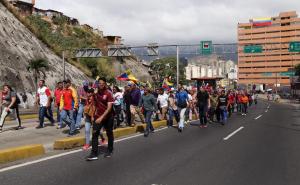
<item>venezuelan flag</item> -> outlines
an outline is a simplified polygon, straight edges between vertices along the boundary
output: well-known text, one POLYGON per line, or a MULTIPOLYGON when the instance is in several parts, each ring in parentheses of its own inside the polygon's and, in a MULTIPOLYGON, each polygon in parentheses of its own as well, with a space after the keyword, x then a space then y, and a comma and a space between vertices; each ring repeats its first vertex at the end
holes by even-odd
POLYGON ((168 78, 165 78, 163 82, 162 87, 166 89, 171 89, 172 88, 174 84, 170 82, 169 82, 168 78))
POLYGON ((124 73, 122 74, 117 77, 116 78, 121 81, 128 81, 128 77, 127 73, 124 73))
POLYGON ((127 72, 123 73, 117 77, 116 78, 117 80, 124 81, 131 81, 135 83, 139 82, 138 81, 138 79, 134 76, 132 75, 130 71, 125 71, 127 72))
POLYGON ((267 17, 265 18, 255 18, 251 21, 253 22, 253 26, 259 27, 262 26, 268 26, 272 25, 272 19, 271 17, 267 17))

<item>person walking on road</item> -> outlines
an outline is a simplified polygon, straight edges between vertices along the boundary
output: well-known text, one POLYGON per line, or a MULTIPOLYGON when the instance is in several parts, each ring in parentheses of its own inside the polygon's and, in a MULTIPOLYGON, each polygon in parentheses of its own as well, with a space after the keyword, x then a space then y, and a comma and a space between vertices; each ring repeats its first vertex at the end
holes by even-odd
POLYGON ((172 127, 173 125, 173 119, 175 115, 175 120, 176 120, 178 125, 179 121, 179 116, 178 109, 176 105, 176 101, 175 96, 173 91, 175 91, 171 89, 169 94, 168 101, 168 118, 167 123, 168 127, 172 127))
POLYGON ((3 90, 1 93, 0 106, 1 104, 1 110, 0 127, 0 132, 1 134, 2 130, 6 117, 11 114, 17 117, 18 126, 17 129, 21 129, 21 120, 19 114, 18 104, 20 103, 20 100, 17 95, 8 84, 3 86, 3 90))
POLYGON ((187 106, 188 106, 188 95, 186 91, 184 89, 181 84, 179 84, 178 89, 178 91, 176 95, 176 101, 178 109, 179 115, 180 115, 180 119, 178 127, 178 132, 182 132, 184 127, 185 114, 187 106))
POLYGON ((68 136, 72 136, 75 135, 75 129, 76 131, 75 124, 74 112, 78 109, 78 99, 76 90, 71 86, 71 80, 68 79, 64 81, 64 89, 62 92, 60 103, 60 107, 61 117, 62 121, 66 123, 70 128, 68 136))
POLYGON ((57 129, 63 128, 62 127, 62 122, 60 114, 60 101, 63 90, 63 82, 59 82, 58 81, 57 86, 54 92, 55 104, 57 115, 57 124, 58 122, 57 129))
POLYGON ((141 99, 139 103, 139 107, 143 107, 145 120, 146 122, 146 129, 144 135, 144 137, 148 137, 150 130, 153 134, 154 130, 152 123, 152 116, 153 112, 158 111, 156 100, 153 94, 151 94, 149 89, 147 86, 144 90, 144 94, 143 94, 141 99))
POLYGON ((123 97, 124 97, 125 110, 126 122, 127 126, 130 126, 131 124, 131 114, 130 110, 131 100, 131 91, 129 86, 128 85, 123 88, 125 89, 124 93, 123 97))
POLYGON ((208 112, 208 116, 210 121, 213 122, 214 122, 214 118, 216 114, 218 102, 218 93, 219 92, 215 91, 214 92, 213 91, 209 97, 210 97, 210 105, 211 105, 208 112))
POLYGON ((36 103, 40 106, 39 109, 39 125, 35 128, 39 129, 44 127, 44 120, 45 116, 51 123, 51 126, 54 126, 54 122, 53 115, 51 107, 52 98, 50 89, 45 85, 45 80, 40 80, 39 82, 39 86, 36 99, 36 103))
POLYGON ((121 91, 118 86, 114 86, 113 89, 113 96, 115 101, 113 106, 116 118, 117 123, 116 126, 117 128, 120 127, 121 123, 124 121, 122 109, 123 103, 123 95, 121 91))
POLYGON ((168 95, 165 93, 163 88, 162 88, 160 89, 159 90, 159 94, 157 100, 158 104, 159 103, 161 111, 158 111, 158 114, 160 114, 160 120, 166 120, 167 118, 168 105, 168 95))
POLYGON ((132 127, 135 126, 135 117, 137 113, 142 123, 145 123, 144 118, 144 117, 141 110, 138 106, 141 96, 141 92, 140 91, 136 86, 136 84, 132 84, 131 95, 131 103, 130 107, 131 115, 131 125, 132 127))
POLYGON ((229 105, 230 104, 228 100, 228 96, 225 95, 225 90, 223 90, 222 89, 221 94, 218 98, 218 108, 220 112, 220 117, 221 115, 222 120, 221 124, 224 125, 227 123, 228 116, 228 112, 227 112, 229 105))
POLYGON ((247 111, 249 100, 248 96, 243 92, 241 97, 242 109, 242 115, 245 116, 246 116, 247 112, 247 111))
POLYGON ((99 84, 98 91, 95 95, 95 104, 96 110, 94 116, 93 130, 92 139, 92 149, 91 153, 87 158, 86 160, 89 161, 97 160, 98 158, 98 138, 100 134, 101 128, 103 127, 105 128, 108 139, 108 144, 107 151, 104 156, 107 158, 112 156, 113 150, 114 137, 113 132, 113 105, 114 101, 112 93, 107 88, 106 78, 100 78, 99 80, 99 84))
POLYGON ((206 128, 207 126, 207 112, 210 107, 209 95, 207 91, 202 87, 200 87, 200 91, 197 94, 197 104, 199 111, 200 124, 200 128, 206 128))
POLYGON ((88 81, 84 81, 83 84, 83 86, 78 89, 78 94, 79 102, 78 102, 79 104, 77 112, 76 111, 75 127, 78 131, 79 129, 80 131, 82 118, 83 116, 84 108, 87 98, 87 92, 89 89, 89 83, 88 81))

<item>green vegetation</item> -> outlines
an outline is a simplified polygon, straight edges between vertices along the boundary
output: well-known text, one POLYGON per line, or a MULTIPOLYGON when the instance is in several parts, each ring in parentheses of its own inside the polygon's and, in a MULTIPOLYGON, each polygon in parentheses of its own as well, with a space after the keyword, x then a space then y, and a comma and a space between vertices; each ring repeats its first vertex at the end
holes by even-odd
MULTIPOLYGON (((62 51, 70 51, 70 53, 75 50, 79 48, 97 48, 102 47, 106 45, 106 41, 99 36, 93 33, 93 31, 87 29, 80 26, 73 26, 68 24, 68 20, 64 17, 56 17, 51 20, 44 19, 40 16, 34 15, 24 17, 12 6, 8 2, 4 0, 0 0, 0 1, 12 14, 44 43, 58 55, 62 57, 62 51)), ((75 66, 81 70, 87 75, 91 77, 106 75, 109 79, 113 73, 113 69, 112 65, 105 66, 111 61, 106 58, 96 59, 89 59, 79 60, 79 62, 72 60, 72 55, 66 56, 68 62, 75 66)), ((113 79, 109 80, 113 82, 113 79)))
POLYGON ((297 64, 295 67, 295 74, 296 76, 300 76, 300 64, 297 64))
MULTIPOLYGON (((162 86, 163 79, 166 77, 171 76, 172 82, 172 83, 176 84, 176 70, 177 72, 176 58, 174 57, 166 57, 168 58, 164 58, 156 60, 153 62, 152 62, 150 67, 152 71, 155 75, 155 79, 156 78, 154 82, 156 87, 161 86, 162 86)), ((183 64, 180 64, 179 68, 180 76, 179 82, 183 84, 187 84, 187 80, 185 78, 185 69, 183 64)))
POLYGON ((47 78, 46 77, 45 71, 48 70, 49 70, 50 66, 49 68, 49 62, 47 60, 40 58, 42 59, 35 59, 30 61, 28 67, 27 65, 27 70, 34 73, 33 74, 35 81, 36 91, 37 93, 37 87, 38 79, 41 78, 41 74, 43 75, 43 79, 47 78))

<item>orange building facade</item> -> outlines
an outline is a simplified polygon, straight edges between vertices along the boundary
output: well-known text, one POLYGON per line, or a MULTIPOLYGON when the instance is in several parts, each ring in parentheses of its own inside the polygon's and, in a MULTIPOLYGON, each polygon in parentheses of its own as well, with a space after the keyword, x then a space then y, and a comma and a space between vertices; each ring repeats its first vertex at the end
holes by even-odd
POLYGON ((277 86, 290 86, 290 81, 289 76, 284 76, 281 72, 289 72, 295 65, 300 63, 300 52, 289 52, 289 46, 290 42, 296 41, 300 42, 300 19, 294 10, 290 12, 281 12, 278 16, 269 18, 271 19, 270 25, 260 26, 255 26, 254 21, 250 19, 249 23, 239 23, 238 26, 238 83, 247 85, 252 84, 264 84, 268 87, 274 87, 278 84, 277 86), (258 46, 262 47, 261 52, 245 52, 244 49, 250 46, 258 46))

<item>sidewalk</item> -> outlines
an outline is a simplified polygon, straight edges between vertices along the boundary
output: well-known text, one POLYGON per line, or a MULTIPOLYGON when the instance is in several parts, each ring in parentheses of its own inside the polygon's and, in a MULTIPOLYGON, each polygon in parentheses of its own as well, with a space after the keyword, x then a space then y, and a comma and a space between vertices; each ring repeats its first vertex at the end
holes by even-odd
MULTIPOLYGON (((300 103, 294 99, 284 99, 280 98, 278 103, 277 101, 276 103, 286 104, 287 105, 291 105, 295 107, 300 108, 300 103)), ((267 95, 268 94, 258 94, 258 98, 265 100, 268 100, 267 95)), ((269 101, 272 102, 276 102, 274 101, 269 101)))
MULTIPOLYGON (((45 148, 48 149, 52 149, 53 147, 53 142, 58 139, 62 138, 66 138, 69 130, 68 126, 62 129, 56 129, 56 126, 50 126, 50 123, 48 122, 45 123, 45 128, 39 129, 34 128, 38 125, 38 119, 28 119, 26 120, 22 120, 22 125, 25 129, 15 130, 15 128, 17 125, 16 121, 7 121, 3 127, 3 131, 0 135, 0 149, 4 149, 14 147, 25 145, 36 144, 42 144, 47 147, 45 148)), ((80 133, 75 136, 84 136, 84 128, 80 129, 80 133)))

